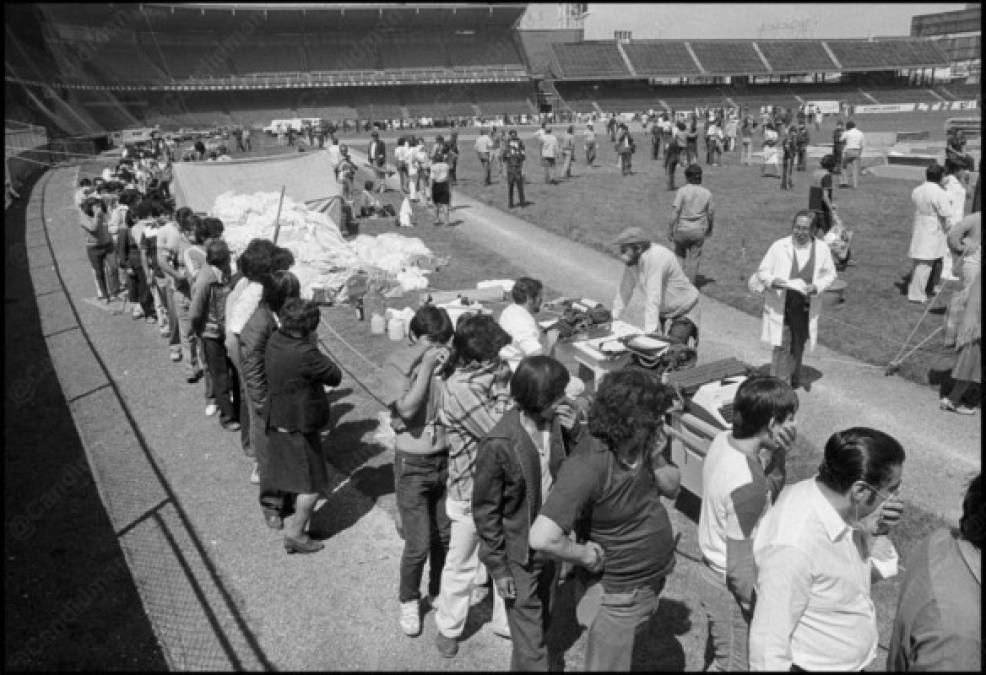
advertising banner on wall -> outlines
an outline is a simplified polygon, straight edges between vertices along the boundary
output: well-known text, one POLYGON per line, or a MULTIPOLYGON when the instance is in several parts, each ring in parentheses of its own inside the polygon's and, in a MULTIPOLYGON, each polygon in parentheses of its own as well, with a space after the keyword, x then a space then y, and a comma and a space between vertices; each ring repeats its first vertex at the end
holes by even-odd
POLYGON ((853 110, 854 114, 889 113, 911 112, 915 111, 916 104, 912 103, 904 104, 878 104, 854 105, 853 110))
POLYGON ((824 114, 840 114, 840 105, 839 101, 831 100, 825 100, 821 101, 817 100, 811 100, 806 102, 806 106, 814 106, 818 110, 824 114))

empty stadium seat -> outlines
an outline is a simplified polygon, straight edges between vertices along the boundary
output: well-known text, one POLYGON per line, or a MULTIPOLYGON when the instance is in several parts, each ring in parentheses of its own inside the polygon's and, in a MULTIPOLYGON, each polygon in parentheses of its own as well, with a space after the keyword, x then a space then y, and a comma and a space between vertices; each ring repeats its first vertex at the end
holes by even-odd
POLYGON ((630 74, 622 57, 619 52, 615 42, 589 42, 566 44, 552 44, 552 50, 564 77, 588 77, 626 76, 630 74))
POLYGON ((837 68, 819 40, 757 40, 756 44, 775 72, 805 72, 834 70, 837 68))
POLYGON ((670 41, 640 40, 626 44, 623 48, 638 75, 645 76, 653 76, 668 75, 679 76, 693 74, 697 74, 701 72, 688 51, 683 41, 670 41))
POLYGON ((751 41, 713 40, 715 41, 690 41, 690 46, 707 73, 713 74, 762 73, 768 71, 754 49, 751 41))

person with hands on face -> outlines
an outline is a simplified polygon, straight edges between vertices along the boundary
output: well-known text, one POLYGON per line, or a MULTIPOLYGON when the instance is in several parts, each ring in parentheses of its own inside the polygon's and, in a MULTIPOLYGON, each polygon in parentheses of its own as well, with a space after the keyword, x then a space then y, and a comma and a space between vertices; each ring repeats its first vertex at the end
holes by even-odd
POLYGON ((752 547, 757 571, 755 591, 756 597, 749 639, 750 669, 773 671, 859 671, 869 666, 877 655, 878 631, 871 582, 897 575, 898 554, 887 534, 901 519, 904 508, 899 496, 905 451, 899 442, 889 435, 871 428, 855 427, 831 435, 826 444, 817 476, 784 487, 777 501, 760 522, 752 547))
POLYGON ((448 444, 444 427, 436 422, 441 398, 441 384, 437 375, 449 357, 448 343, 453 336, 453 325, 446 310, 427 304, 418 310, 410 322, 408 343, 392 353, 384 365, 382 377, 390 407, 392 429, 395 433, 395 487, 399 528, 404 544, 400 567, 399 599, 401 628, 411 637, 421 632, 420 586, 425 564, 429 562, 429 595, 437 597, 449 542, 450 523, 445 507, 446 483, 448 476, 448 444))
POLYGON ((732 429, 718 433, 708 448, 702 470, 703 493, 698 529, 698 542, 702 553, 704 582, 700 588, 702 606, 708 622, 714 669, 725 672, 748 670, 748 635, 754 600, 755 568, 753 562, 753 539, 760 521, 777 497, 784 483, 786 454, 797 436, 794 416, 798 407, 797 396, 788 384, 775 377, 753 376, 741 383, 734 399, 732 429))
POLYGON ((604 376, 589 414, 588 433, 582 436, 572 455, 564 461, 549 495, 530 529, 530 547, 558 560, 576 565, 577 582, 586 589, 575 610, 580 624, 588 628, 585 658, 585 670, 630 670, 638 636, 657 609, 659 595, 675 563, 675 539, 670 520, 659 497, 676 498, 680 485, 680 471, 668 463, 663 453, 667 441, 663 427, 664 416, 672 405, 673 393, 650 374, 639 370, 621 370, 604 376), (576 531, 579 543, 568 535, 576 531))
POLYGON ((512 640, 511 671, 545 671, 549 668, 545 638, 550 620, 555 563, 542 553, 532 552, 529 546, 529 531, 550 491, 564 460, 580 431, 573 405, 564 397, 569 375, 564 366, 552 357, 537 355, 522 359, 509 383, 515 407, 505 415, 481 442, 476 467, 472 500, 473 516, 479 536, 479 558, 487 567, 504 602, 512 640))

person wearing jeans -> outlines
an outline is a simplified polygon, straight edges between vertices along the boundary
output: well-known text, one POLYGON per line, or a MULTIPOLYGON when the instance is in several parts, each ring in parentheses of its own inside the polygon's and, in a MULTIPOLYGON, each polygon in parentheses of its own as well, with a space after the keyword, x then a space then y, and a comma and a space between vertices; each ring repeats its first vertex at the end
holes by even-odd
POLYGON ((102 199, 90 198, 83 203, 82 207, 85 217, 80 224, 87 236, 86 243, 86 253, 93 270, 99 299, 109 303, 111 298, 109 292, 110 283, 107 278, 106 261, 114 247, 108 228, 108 217, 105 203, 102 199))
POLYGON ((623 369, 604 376, 588 416, 588 433, 562 465, 553 486, 530 531, 530 548, 576 566, 579 586, 586 589, 575 611, 580 624, 588 629, 585 657, 585 670, 630 671, 639 636, 657 609, 659 595, 675 563, 675 535, 660 496, 675 499, 681 482, 678 469, 668 463, 663 453, 668 441, 663 428, 663 417, 673 404, 674 392, 644 371, 623 369), (580 542, 568 536, 577 531, 580 542))
MULTIPOLYGON (((507 410, 510 398, 508 386, 511 373, 508 365, 499 359, 499 351, 511 341, 510 336, 489 315, 466 315, 459 320, 453 339, 455 360, 450 367, 452 371, 444 382, 444 395, 438 418, 446 430, 449 449, 448 491, 446 498, 446 511, 451 523, 449 547, 442 572, 440 592, 436 606, 436 645, 441 656, 450 659, 458 652, 458 640, 464 630, 478 566, 479 537, 472 513, 472 498, 474 473, 480 440, 493 428, 507 410)), ((503 600, 494 584, 494 623, 505 623, 503 600)))
POLYGON ((220 423, 227 431, 239 431, 239 388, 226 348, 224 339, 225 301, 229 291, 227 284, 229 276, 230 256, 228 247, 223 240, 212 240, 206 247, 206 267, 199 271, 193 289, 190 311, 190 318, 195 334, 202 338, 206 363, 212 379, 214 393, 220 413, 220 423))
POLYGON ((512 396, 518 408, 508 412, 483 440, 477 461, 473 494, 473 515, 480 538, 480 557, 488 569, 505 603, 512 641, 511 671, 547 671, 549 660, 545 637, 549 629, 552 599, 556 579, 555 562, 543 554, 530 552, 529 541, 530 524, 537 515, 579 430, 574 406, 564 397, 569 375, 564 366, 552 357, 537 355, 521 360, 511 381, 512 396))
POLYGON ((784 485, 786 453, 797 435, 794 417, 798 404, 797 396, 786 382, 769 376, 755 376, 742 383, 732 404, 736 415, 733 430, 720 432, 709 446, 702 469, 703 493, 697 536, 704 564, 699 592, 706 619, 713 657, 709 670, 721 672, 745 671, 749 669, 747 644, 754 599, 755 572, 752 543, 759 522, 784 485))
POLYGON ((400 565, 399 597, 401 626, 406 635, 415 636, 421 632, 420 586, 425 563, 430 563, 429 596, 438 596, 451 530, 445 499, 449 460, 447 440, 444 427, 436 423, 441 400, 441 383, 436 374, 450 356, 447 345, 453 334, 453 323, 444 309, 429 305, 418 310, 409 324, 409 342, 393 352, 385 363, 382 378, 385 384, 395 438, 395 489, 399 520, 399 530, 405 542, 400 565))

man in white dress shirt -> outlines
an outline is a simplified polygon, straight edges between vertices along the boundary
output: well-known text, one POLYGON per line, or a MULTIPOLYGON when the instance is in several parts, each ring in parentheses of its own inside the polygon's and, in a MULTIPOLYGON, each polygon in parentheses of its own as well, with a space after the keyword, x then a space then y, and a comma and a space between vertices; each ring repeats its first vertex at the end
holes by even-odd
POLYGON ((527 277, 520 277, 514 283, 511 293, 514 303, 503 310, 498 323, 512 337, 512 342, 500 351, 500 357, 505 360, 513 372, 524 357, 544 354, 549 354, 557 337, 557 331, 551 331, 546 337, 534 317, 540 309, 542 298, 542 281, 527 277))
POLYGON ((878 430, 859 427, 832 434, 825 446, 824 457, 817 476, 785 487, 773 508, 763 517, 754 539, 753 553, 757 568, 756 601, 750 632, 750 671, 858 671, 870 665, 877 654, 878 634, 875 609, 870 590, 872 581, 896 575, 898 555, 887 533, 901 519, 903 506, 898 498, 905 452, 897 440, 878 430))

